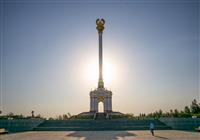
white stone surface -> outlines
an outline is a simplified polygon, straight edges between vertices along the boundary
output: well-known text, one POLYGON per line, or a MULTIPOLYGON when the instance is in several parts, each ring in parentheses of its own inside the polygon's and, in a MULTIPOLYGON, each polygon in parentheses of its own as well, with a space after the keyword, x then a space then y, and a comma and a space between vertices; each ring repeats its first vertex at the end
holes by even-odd
POLYGON ((200 140, 200 133, 198 132, 188 132, 184 131, 168 130, 157 130, 159 131, 155 131, 155 136, 151 136, 150 132, 148 131, 52 131, 43 131, 37 132, 37 131, 11 134, 5 135, 0 136, 0 140, 200 140))

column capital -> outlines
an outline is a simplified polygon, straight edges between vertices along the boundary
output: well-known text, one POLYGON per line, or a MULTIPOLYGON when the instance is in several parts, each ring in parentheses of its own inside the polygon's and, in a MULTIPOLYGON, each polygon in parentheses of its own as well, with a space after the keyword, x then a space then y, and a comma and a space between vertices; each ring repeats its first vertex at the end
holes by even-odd
POLYGON ((104 83, 102 79, 99 79, 98 84, 98 88, 104 88, 104 83))

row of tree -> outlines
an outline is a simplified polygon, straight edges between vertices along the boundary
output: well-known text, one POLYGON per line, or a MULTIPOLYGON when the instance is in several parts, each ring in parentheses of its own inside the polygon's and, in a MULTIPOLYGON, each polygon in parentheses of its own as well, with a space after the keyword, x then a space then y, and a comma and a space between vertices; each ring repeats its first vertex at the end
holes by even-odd
POLYGON ((161 109, 152 113, 146 114, 141 114, 138 116, 143 117, 158 118, 163 117, 179 117, 183 118, 192 117, 196 117, 200 118, 200 103, 198 103, 196 99, 194 99, 191 104, 190 106, 185 106, 184 109, 179 111, 178 109, 171 110, 166 112, 163 112, 161 109))
MULTIPOLYGON (((21 114, 17 115, 19 114, 15 114, 11 112, 5 115, 1 115, 0 118, 1 119, 45 119, 47 118, 43 117, 39 114, 35 115, 33 110, 32 112, 31 110, 31 114, 30 116, 26 116, 21 114)), ((50 117, 49 120, 66 120, 71 118, 72 117, 70 113, 68 113, 66 114, 61 115, 54 117, 56 118, 50 117)))
POLYGON ((50 117, 49 120, 66 120, 71 118, 72 117, 70 113, 68 113, 66 114, 61 115, 54 117, 56 118, 50 117))
POLYGON ((35 116, 27 116, 20 114, 15 114, 11 112, 6 115, 4 115, 0 116, 0 119, 28 119, 33 118, 42 119, 46 119, 39 114, 35 116))
MULTIPOLYGON (((184 118, 189 117, 196 117, 200 118, 200 103, 198 103, 196 99, 194 99, 191 104, 190 106, 185 106, 185 108, 184 109, 179 111, 178 109, 171 110, 166 112, 163 112, 161 109, 152 113, 147 114, 143 113, 142 113, 137 117, 136 117, 132 114, 126 114, 123 116, 114 116, 117 118, 122 118, 120 117, 127 118, 152 118, 169 117, 180 117, 184 118)), ((32 118, 47 119, 38 114, 39 115, 34 115, 34 111, 31 111, 31 115, 29 116, 25 116, 21 114, 19 115, 17 115, 13 113, 12 112, 6 115, 2 115, 1 114, 0 119, 28 119, 32 118)), ((54 118, 52 117, 49 118, 49 120, 60 120, 75 119, 76 117, 76 115, 72 116, 70 113, 66 113, 68 114, 60 115, 54 118)))

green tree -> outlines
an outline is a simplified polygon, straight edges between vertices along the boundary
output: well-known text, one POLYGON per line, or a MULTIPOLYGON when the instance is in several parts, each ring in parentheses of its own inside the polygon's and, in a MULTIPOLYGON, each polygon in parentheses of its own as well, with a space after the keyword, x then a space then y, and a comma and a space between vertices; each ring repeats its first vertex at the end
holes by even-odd
POLYGON ((6 116, 11 117, 15 116, 13 115, 15 114, 11 112, 6 116))
POLYGON ((158 113, 158 117, 162 117, 163 115, 163 111, 160 109, 158 113))
POLYGON ((172 111, 174 110, 170 109, 170 117, 173 117, 174 112, 172 111))
POLYGON ((200 107, 197 102, 195 98, 192 102, 191 106, 190 107, 192 114, 196 114, 200 113, 200 107))
POLYGON ((173 117, 178 117, 179 113, 180 112, 176 109, 175 108, 173 115, 173 117))
POLYGON ((63 120, 67 120, 68 119, 68 115, 66 114, 63 115, 63 120))
POLYGON ((51 117, 47 120, 53 120, 55 119, 51 117))
POLYGON ((185 106, 184 111, 186 113, 191 114, 190 108, 187 106, 185 106))

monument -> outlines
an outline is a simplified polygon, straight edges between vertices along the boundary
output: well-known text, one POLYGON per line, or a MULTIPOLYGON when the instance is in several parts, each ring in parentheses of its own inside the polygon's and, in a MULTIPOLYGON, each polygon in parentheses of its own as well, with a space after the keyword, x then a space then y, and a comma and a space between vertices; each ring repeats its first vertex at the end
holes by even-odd
POLYGON ((78 114, 82 116, 87 115, 94 115, 94 118, 97 118, 95 117, 103 114, 106 118, 110 118, 111 115, 122 115, 122 113, 118 112, 113 112, 112 109, 112 92, 108 90, 104 87, 103 74, 103 38, 102 38, 105 22, 105 20, 103 19, 97 19, 96 22, 96 28, 98 32, 99 46, 99 74, 98 85, 96 89, 91 91, 90 92, 90 110, 89 112, 85 112, 78 114), (99 113, 98 107, 99 109, 99 103, 102 102, 103 104, 103 113, 99 113))
POLYGON ((105 20, 103 19, 97 19, 96 22, 96 29, 98 30, 99 44, 99 75, 98 84, 98 88, 90 92, 90 112, 96 113, 97 111, 98 113, 98 108, 99 102, 102 102, 103 104, 104 109, 104 113, 108 113, 112 112, 112 92, 107 90, 104 88, 103 75, 103 52, 102 37, 104 28, 105 20))

